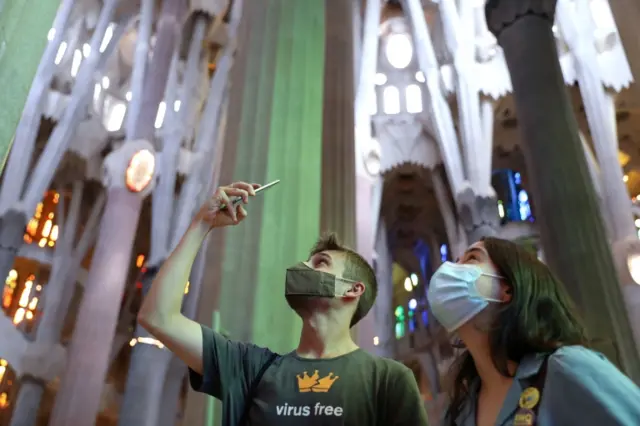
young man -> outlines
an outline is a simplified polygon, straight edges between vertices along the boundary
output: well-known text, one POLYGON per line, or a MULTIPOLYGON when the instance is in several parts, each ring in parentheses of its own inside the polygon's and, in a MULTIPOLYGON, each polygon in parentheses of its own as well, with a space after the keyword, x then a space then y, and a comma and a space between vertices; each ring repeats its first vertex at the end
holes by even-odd
POLYGON ((281 355, 251 344, 228 340, 207 327, 200 325, 181 315, 183 283, 187 281, 193 261, 207 233, 214 228, 237 224, 248 215, 244 207, 230 208, 232 198, 241 197, 245 205, 258 186, 244 183, 237 183, 218 189, 212 198, 199 212, 178 246, 159 271, 141 308, 138 321, 190 367, 190 381, 194 389, 218 398, 223 402, 223 425, 252 425, 277 426, 297 425, 398 426, 421 426, 427 424, 425 409, 414 376, 408 368, 395 361, 374 356, 358 348, 351 338, 349 331, 370 309, 375 300, 377 285, 373 270, 360 255, 339 245, 334 238, 320 239, 307 261, 290 267, 286 272, 285 296, 289 304, 303 320, 303 326, 299 344, 295 351, 281 355))

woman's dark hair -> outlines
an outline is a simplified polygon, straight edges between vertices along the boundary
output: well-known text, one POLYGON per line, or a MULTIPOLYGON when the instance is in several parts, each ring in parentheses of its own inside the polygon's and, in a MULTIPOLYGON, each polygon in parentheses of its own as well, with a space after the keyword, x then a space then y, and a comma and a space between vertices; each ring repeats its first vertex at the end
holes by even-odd
MULTIPOLYGON (((553 275, 549 268, 523 247, 510 241, 494 238, 484 238, 483 242, 486 250, 498 271, 511 291, 511 301, 498 308, 488 330, 491 357, 497 370, 506 377, 513 377, 508 368, 509 361, 519 363, 525 355, 553 351, 562 346, 569 345, 587 345, 588 341, 585 329, 578 317, 573 304, 560 281, 553 275)), ((461 412, 469 395, 470 385, 478 379, 478 374, 473 360, 469 352, 465 350, 453 364, 451 387, 449 394, 450 402, 445 419, 445 424, 454 425, 457 417, 461 412)))

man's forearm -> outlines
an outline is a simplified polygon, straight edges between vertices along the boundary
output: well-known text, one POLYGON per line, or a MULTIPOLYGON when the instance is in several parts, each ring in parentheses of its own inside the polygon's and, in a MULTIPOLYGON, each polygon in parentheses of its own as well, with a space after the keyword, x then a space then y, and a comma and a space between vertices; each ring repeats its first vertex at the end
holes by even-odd
POLYGON ((184 294, 184 289, 189 277, 192 266, 200 248, 209 230, 208 226, 199 222, 194 222, 189 228, 176 248, 164 263, 155 278, 139 312, 138 319, 141 324, 146 327, 158 327, 173 316, 181 314, 181 307, 184 294))

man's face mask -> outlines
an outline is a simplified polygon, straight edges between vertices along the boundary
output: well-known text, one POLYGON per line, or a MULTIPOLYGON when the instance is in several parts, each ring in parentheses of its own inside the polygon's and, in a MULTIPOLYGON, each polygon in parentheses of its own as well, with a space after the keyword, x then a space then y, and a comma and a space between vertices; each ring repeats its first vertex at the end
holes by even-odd
POLYGON ((303 262, 301 262, 289 268, 286 273, 285 296, 302 296, 313 297, 336 298, 344 297, 358 282, 335 276, 331 273, 315 270, 303 262))

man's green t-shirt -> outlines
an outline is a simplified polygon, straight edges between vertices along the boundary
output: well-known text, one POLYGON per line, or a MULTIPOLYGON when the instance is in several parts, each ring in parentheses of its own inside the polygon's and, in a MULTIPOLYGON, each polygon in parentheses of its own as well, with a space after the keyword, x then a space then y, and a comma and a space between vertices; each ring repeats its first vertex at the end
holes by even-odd
POLYGON ((375 356, 360 349, 348 354, 332 359, 303 359, 292 353, 277 356, 265 372, 253 395, 249 397, 250 390, 263 366, 272 358, 272 351, 251 344, 231 341, 203 326, 203 366, 204 372, 202 376, 190 370, 190 381, 194 390, 206 393, 223 401, 223 425, 238 426, 245 410, 249 409, 248 424, 254 426, 335 426, 417 426, 428 425, 425 408, 412 372, 407 367, 396 361, 375 356))

